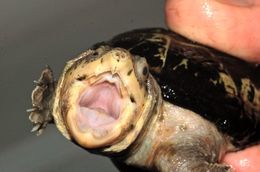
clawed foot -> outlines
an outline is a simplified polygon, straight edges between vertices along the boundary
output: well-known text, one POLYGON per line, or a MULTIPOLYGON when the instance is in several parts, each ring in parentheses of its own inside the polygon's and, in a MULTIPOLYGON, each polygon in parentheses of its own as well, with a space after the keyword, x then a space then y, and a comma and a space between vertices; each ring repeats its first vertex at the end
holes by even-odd
POLYGON ((32 122, 34 126, 32 130, 32 132, 33 132, 37 131, 37 135, 40 135, 46 127, 48 123, 52 123, 53 122, 53 118, 51 114, 51 110, 50 103, 52 96, 54 92, 55 84, 52 70, 47 66, 42 72, 40 77, 37 82, 36 80, 35 82, 36 86, 32 93, 31 100, 32 98, 32 108, 27 110, 28 113, 30 113, 29 118, 31 122, 32 122))
POLYGON ((202 172, 203 171, 205 170, 211 172, 232 172, 232 170, 230 166, 222 164, 215 163, 211 163, 209 164, 208 164, 203 167, 201 167, 202 172))

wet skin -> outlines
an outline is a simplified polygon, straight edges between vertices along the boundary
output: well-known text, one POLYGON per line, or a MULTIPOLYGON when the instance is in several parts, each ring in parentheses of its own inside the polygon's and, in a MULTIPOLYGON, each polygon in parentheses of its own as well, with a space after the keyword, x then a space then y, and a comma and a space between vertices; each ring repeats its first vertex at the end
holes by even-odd
MULTIPOLYGON (((165 8, 166 21, 170 29, 179 33, 191 39, 241 58, 242 59, 253 62, 260 63, 260 37, 259 33, 260 27, 260 23, 255 21, 260 17, 260 0, 250 0, 246 1, 234 0, 184 0, 180 1, 176 0, 167 0, 165 8)), ((250 171, 253 172, 260 171, 260 145, 251 147, 239 152, 227 154, 223 160, 225 163, 229 164, 238 172, 250 171)))

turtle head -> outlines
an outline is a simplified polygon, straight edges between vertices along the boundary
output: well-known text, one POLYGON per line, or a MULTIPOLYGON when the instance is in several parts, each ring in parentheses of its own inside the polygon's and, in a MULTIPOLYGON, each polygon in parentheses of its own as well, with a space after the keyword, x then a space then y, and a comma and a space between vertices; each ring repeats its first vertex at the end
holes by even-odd
POLYGON ((156 102, 156 98, 158 94, 154 87, 155 82, 149 73, 147 64, 145 58, 134 56, 124 49, 118 48, 112 49, 106 46, 101 46, 94 50, 89 50, 85 52, 78 57, 68 62, 62 74, 56 87, 55 95, 53 97, 52 112, 56 125, 65 137, 73 141, 82 147, 88 150, 98 150, 102 153, 116 153, 125 150, 128 146, 134 142, 149 119, 152 114, 153 108, 156 102))

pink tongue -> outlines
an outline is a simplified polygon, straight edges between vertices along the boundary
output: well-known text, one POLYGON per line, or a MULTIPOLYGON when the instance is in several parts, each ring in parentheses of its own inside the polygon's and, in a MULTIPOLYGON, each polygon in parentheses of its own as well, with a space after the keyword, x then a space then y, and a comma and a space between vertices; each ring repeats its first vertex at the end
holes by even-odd
POLYGON ((119 116, 120 110, 120 106, 121 98, 115 85, 107 82, 104 82, 97 85, 91 87, 86 91, 82 95, 79 103, 80 107, 80 112, 78 115, 79 128, 94 127, 101 127, 105 125, 109 124, 115 121, 119 116))
POLYGON ((86 128, 88 125, 92 127, 98 127, 104 125, 106 125, 115 121, 116 120, 112 117, 102 112, 101 112, 87 108, 82 107, 80 110, 81 114, 79 117, 79 122, 80 128, 86 128), (87 114, 87 118, 86 116, 87 114))

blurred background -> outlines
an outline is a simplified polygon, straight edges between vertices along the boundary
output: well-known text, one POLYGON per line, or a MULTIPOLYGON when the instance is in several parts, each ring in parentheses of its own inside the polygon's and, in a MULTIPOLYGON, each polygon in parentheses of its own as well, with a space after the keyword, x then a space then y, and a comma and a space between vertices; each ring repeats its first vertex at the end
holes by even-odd
POLYGON ((61 72, 66 61, 82 52, 95 43, 109 39, 116 34, 136 28, 151 27, 165 27, 163 7, 165 1, 154 0, 62 0, 0 0, 0 108, 0 113, 1 117, 0 126, 0 172, 54 172, 59 171, 66 172, 109 171, 113 172, 117 170, 108 158, 90 154, 67 140, 59 133, 55 126, 49 126, 42 135, 38 137, 30 131, 33 125, 29 122, 26 110, 31 107, 30 97, 32 89, 34 88, 33 80, 38 79, 41 71, 46 64, 50 65, 54 72, 57 79, 61 72))

